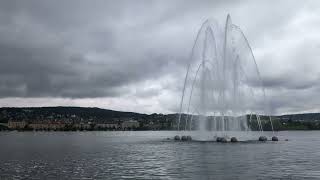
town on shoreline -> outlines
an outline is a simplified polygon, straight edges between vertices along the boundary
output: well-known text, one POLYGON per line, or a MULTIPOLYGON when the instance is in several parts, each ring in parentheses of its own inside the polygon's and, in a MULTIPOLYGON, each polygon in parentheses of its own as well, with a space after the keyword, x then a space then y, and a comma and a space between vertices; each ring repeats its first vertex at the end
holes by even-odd
MULTIPOLYGON (((177 126, 176 122, 178 114, 145 114, 130 112, 125 112, 96 108, 72 107, 27 107, 25 108, 0 108, 0 131, 8 131, 12 130, 25 131, 116 131, 139 130, 176 130, 177 126)), ((320 130, 320 113, 310 113, 306 114, 296 114, 276 116, 271 116, 273 122, 274 130, 278 131, 285 130, 320 130)), ((261 116, 263 129, 267 131, 271 129, 268 116, 261 116)), ((257 125, 251 122, 250 126, 252 130, 257 130, 257 125)), ((184 120, 182 117, 182 124, 184 120)))

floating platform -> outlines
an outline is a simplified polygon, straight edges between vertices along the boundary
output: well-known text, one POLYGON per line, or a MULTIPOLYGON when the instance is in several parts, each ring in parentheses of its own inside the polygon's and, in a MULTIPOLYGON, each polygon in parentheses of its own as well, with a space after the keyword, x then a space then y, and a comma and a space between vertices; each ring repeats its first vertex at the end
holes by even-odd
MULTIPOLYGON (((177 135, 172 138, 168 138, 166 139, 167 141, 184 142, 199 142, 222 143, 259 143, 275 141, 279 141, 278 137, 274 136, 272 138, 268 138, 265 136, 261 136, 255 140, 248 140, 242 141, 244 140, 239 140, 235 137, 228 138, 226 137, 215 137, 211 139, 213 140, 200 140, 194 139, 190 136, 189 135, 185 135, 181 136, 177 135)), ((288 141, 287 139, 284 141, 288 141)))

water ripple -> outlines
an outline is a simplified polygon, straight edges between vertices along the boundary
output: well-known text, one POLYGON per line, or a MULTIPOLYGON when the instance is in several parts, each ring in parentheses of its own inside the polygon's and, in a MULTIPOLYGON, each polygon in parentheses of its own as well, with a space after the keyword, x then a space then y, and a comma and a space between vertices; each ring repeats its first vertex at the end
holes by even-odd
POLYGON ((65 133, 61 132, 36 134, 30 133, 8 133, 0 136, 0 144, 6 144, 5 148, 0 148, 0 179, 320 179, 320 131, 302 132, 279 132, 280 139, 290 138, 289 142, 282 142, 225 144, 192 142, 180 142, 164 141, 165 137, 172 136, 174 132, 124 132, 120 133, 108 132, 65 133))

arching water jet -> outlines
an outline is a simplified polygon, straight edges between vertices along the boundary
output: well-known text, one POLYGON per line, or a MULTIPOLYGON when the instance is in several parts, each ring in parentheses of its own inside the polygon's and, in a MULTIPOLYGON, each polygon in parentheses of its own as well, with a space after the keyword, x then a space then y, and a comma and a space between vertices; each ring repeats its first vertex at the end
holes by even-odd
MULTIPOLYGON (((266 114, 266 106, 265 94, 260 73, 248 41, 239 27, 233 24, 230 15, 228 15, 225 23, 222 27, 215 20, 206 20, 202 25, 196 37, 188 64, 182 92, 178 122, 178 130, 192 131, 193 135, 193 139, 204 140, 215 137, 227 137, 239 133, 246 135, 252 130, 253 116, 259 130, 263 133, 263 129, 260 114, 266 114)), ((270 117, 271 128, 274 128, 270 117)))

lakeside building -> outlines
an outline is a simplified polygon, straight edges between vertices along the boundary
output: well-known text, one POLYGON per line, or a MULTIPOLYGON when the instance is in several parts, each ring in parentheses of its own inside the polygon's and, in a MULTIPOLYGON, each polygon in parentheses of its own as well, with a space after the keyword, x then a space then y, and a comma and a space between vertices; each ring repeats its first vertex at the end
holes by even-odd
POLYGON ((9 120, 8 123, 8 128, 13 129, 24 129, 27 125, 28 123, 25 121, 19 121, 9 120))
POLYGON ((152 130, 157 130, 161 129, 161 124, 152 122, 151 120, 150 122, 149 122, 145 124, 144 125, 145 128, 152 130))
POLYGON ((34 130, 47 130, 45 129, 50 130, 63 130, 66 126, 66 124, 62 123, 30 123, 29 125, 28 123, 28 128, 30 128, 34 130))
POLYGON ((120 127, 121 126, 117 123, 97 123, 99 124, 95 124, 95 129, 119 129, 120 127))
POLYGON ((140 126, 139 122, 135 120, 130 120, 126 121, 123 121, 121 124, 121 128, 124 129, 128 129, 139 128, 140 126))
POLYGON ((80 129, 87 130, 91 129, 91 123, 76 123, 78 124, 73 124, 73 127, 77 129, 80 129))
MULTIPOLYGON (((105 120, 99 123, 90 121, 77 122, 66 119, 61 120, 50 118, 52 119, 29 120, 8 120, 8 128, 12 130, 22 130, 49 131, 53 130, 54 131, 87 130, 131 130, 138 129, 144 127, 143 123, 133 119, 129 118, 120 118, 109 120, 105 120)), ((159 129, 158 126, 160 125, 151 123, 147 128, 154 129, 159 129)))

